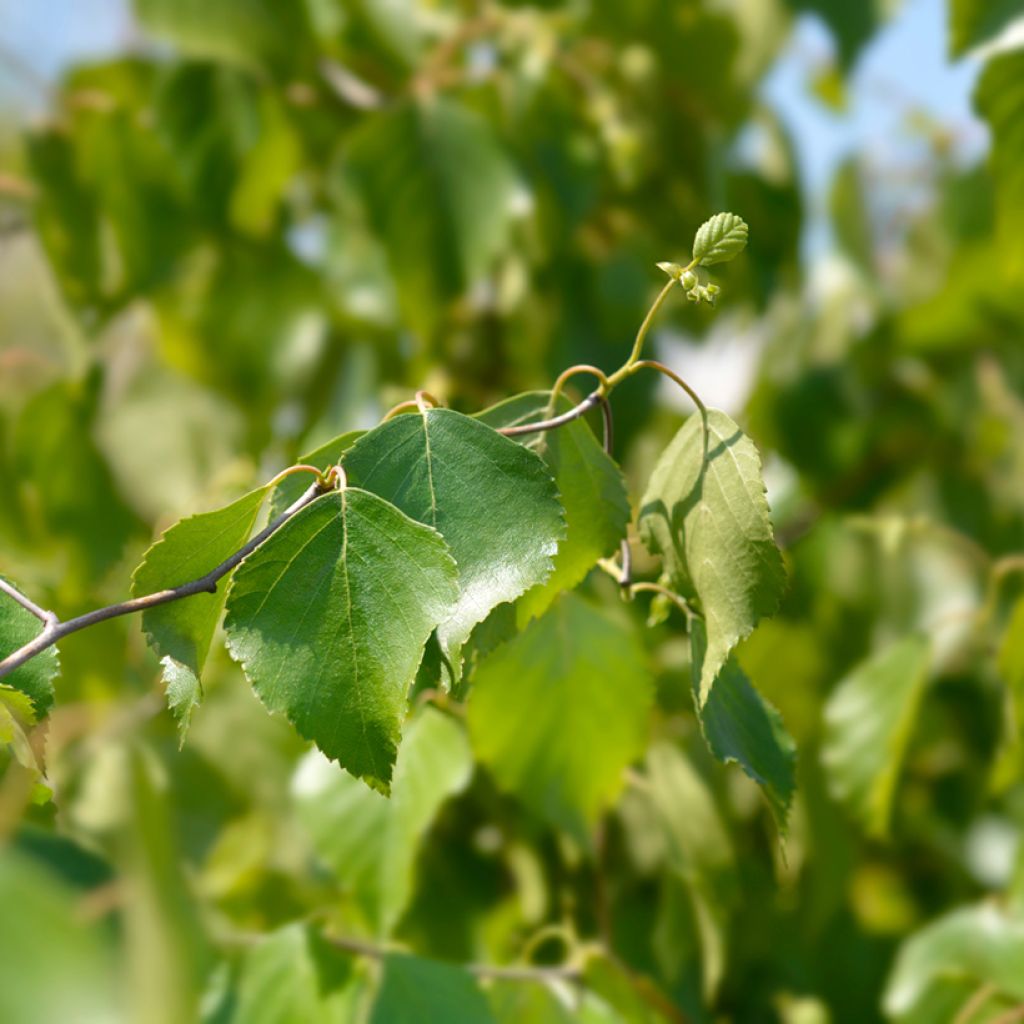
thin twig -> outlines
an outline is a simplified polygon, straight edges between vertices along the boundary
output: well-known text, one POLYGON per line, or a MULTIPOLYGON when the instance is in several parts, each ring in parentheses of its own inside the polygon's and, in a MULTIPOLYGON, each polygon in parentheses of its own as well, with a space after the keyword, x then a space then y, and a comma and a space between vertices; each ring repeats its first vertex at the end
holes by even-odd
POLYGON ((64 622, 59 621, 53 613, 43 613, 51 616, 38 636, 0 662, 0 679, 70 634, 112 618, 134 613, 201 593, 215 593, 218 581, 233 570, 246 557, 304 507, 331 489, 318 480, 296 501, 232 556, 203 576, 184 584, 95 610, 64 622))
POLYGON ((555 417, 530 423, 507 427, 499 428, 498 433, 507 436, 517 436, 555 429, 569 423, 582 416, 600 403, 604 397, 599 390, 591 393, 577 405, 571 409, 555 417))
POLYGON ((55 621, 55 615, 43 609, 5 580, 0 577, 0 591, 6 594, 46 625, 55 621))

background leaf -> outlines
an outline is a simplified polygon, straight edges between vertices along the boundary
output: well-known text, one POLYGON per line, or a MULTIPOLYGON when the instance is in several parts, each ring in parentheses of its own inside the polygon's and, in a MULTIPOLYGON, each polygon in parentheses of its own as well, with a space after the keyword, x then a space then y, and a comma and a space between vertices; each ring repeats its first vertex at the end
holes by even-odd
POLYGON ((849 807, 871 834, 882 834, 886 831, 895 788, 905 751, 928 676, 930 645, 926 638, 914 635, 891 644, 854 668, 836 687, 824 709, 824 735, 822 758, 833 795, 849 807))
POLYGON ((382 984, 370 1016, 370 1024, 420 1024, 425 1020, 443 1021, 447 1024, 493 1024, 494 1019, 486 1000, 472 976, 460 968, 439 962, 400 954, 393 954, 385 957, 382 984))
POLYGON ((652 700, 652 682, 645 658, 633 631, 575 595, 566 595, 525 631, 490 654, 477 668, 468 705, 469 733, 476 757, 490 769, 500 787, 513 793, 535 812, 585 841, 592 826, 621 789, 623 771, 643 750, 652 700))

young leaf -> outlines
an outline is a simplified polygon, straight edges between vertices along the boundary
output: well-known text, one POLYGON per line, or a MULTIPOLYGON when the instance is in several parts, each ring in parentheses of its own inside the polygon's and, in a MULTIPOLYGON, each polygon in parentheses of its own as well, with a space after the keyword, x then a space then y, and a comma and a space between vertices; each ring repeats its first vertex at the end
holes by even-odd
POLYGON ((413 521, 378 496, 351 488, 323 495, 289 520, 237 568, 228 597, 225 625, 231 655, 240 663, 263 703, 272 711, 283 711, 299 732, 349 771, 386 791, 391 779, 406 694, 431 630, 448 616, 458 593, 455 566, 441 537, 433 530, 413 521))
MULTIPOLYGON (((250 536, 266 492, 265 487, 250 492, 226 507, 189 517, 172 526, 145 554, 132 579, 132 595, 138 596, 177 586, 198 578, 220 565, 246 543, 250 536)), ((192 712, 201 699, 200 675, 225 601, 227 582, 222 580, 213 594, 202 593, 146 610, 142 617, 143 629, 149 643, 161 658, 169 706, 178 722, 180 735, 183 741, 192 712)))
POLYGON ((543 461, 535 454, 473 419, 447 409, 429 409, 420 414, 402 415, 370 431, 353 446, 344 459, 349 483, 380 495, 414 519, 437 529, 446 541, 458 567, 460 596, 438 632, 442 647, 451 659, 477 623, 483 620, 496 605, 514 599, 549 577, 565 524, 555 485, 543 461))
POLYGON ((311 837, 316 852, 363 909, 374 931, 382 938, 391 934, 412 896, 415 864, 421 840, 446 799, 465 788, 472 774, 472 760, 465 732, 453 719, 432 708, 425 706, 405 728, 396 763, 390 800, 364 786, 313 751, 301 763, 293 782, 299 817, 311 837))
MULTIPOLYGON (((59 661, 56 647, 50 647, 5 677, 2 684, 18 690, 30 697, 37 718, 42 718, 48 713, 54 701, 53 681, 59 671, 59 661)), ((36 617, 4 593, 0 593, 0 661, 33 639, 41 632, 43 625, 36 617)))
POLYGON ((989 986, 1018 1000, 1024 1000, 1024 922, 991 904, 982 904, 958 909, 939 918, 911 935, 899 951, 884 993, 883 1006, 887 1014, 894 1018, 909 1013, 944 976, 954 975, 969 978, 979 986, 989 986))
POLYGON ((402 954, 392 954, 385 957, 382 983, 370 1016, 370 1024, 425 1024, 431 1022, 450 1024, 494 1024, 494 1019, 489 1006, 474 978, 461 968, 443 963, 402 954))
MULTIPOLYGON (((597 440, 582 417, 556 430, 523 436, 522 443, 542 457, 553 474, 565 512, 567 531, 555 557, 554 570, 546 582, 531 589, 515 605, 520 628, 544 612, 561 591, 573 589, 581 581, 600 558, 611 554, 624 536, 630 516, 629 501, 622 473, 597 440)), ((537 391, 513 397, 479 414, 477 418, 495 428, 517 425, 544 418, 549 409, 550 393, 537 391)), ((556 412, 563 412, 571 407, 571 403, 562 395, 556 412)))
POLYGON ((705 222, 696 233, 693 246, 693 258, 696 263, 705 266, 730 261, 746 247, 748 236, 748 226, 740 217, 731 213, 723 212, 717 214, 705 222))
POLYGON ((787 733, 777 710, 762 697, 750 683, 734 656, 729 655, 702 706, 699 700, 700 683, 707 644, 704 624, 695 619, 690 625, 694 693, 703 734, 712 754, 723 763, 734 762, 762 788, 780 832, 785 835, 789 810, 796 787, 795 770, 796 748, 792 737, 787 733))
MULTIPOLYGON (((365 432, 361 430, 353 430, 334 437, 310 452, 299 457, 298 462, 324 470, 338 463, 342 457, 365 432)), ((273 491, 271 499, 271 517, 276 517, 282 513, 294 502, 300 498, 311 482, 312 477, 302 474, 293 474, 280 481, 273 491)))
POLYGON ((623 771, 643 750, 654 689, 643 651, 632 630, 575 595, 564 595, 544 616, 483 660, 477 669, 468 705, 469 735, 478 760, 488 766, 501 788, 515 794, 538 814, 584 840, 602 810, 610 804, 621 788, 623 771))
POLYGON ((930 652, 928 640, 922 636, 912 635, 892 644, 854 668, 837 686, 825 706, 822 758, 832 794, 852 810, 871 834, 884 835, 887 829, 890 810, 903 756, 927 680, 930 652))
POLYGON ((718 410, 708 410, 706 437, 701 416, 691 415, 659 459, 643 498, 639 524, 641 536, 652 553, 661 554, 674 588, 685 594, 693 592, 699 599, 705 616, 707 640, 698 690, 698 705, 703 705, 719 672, 732 648, 749 634, 759 619, 775 611, 785 582, 785 573, 780 553, 775 545, 757 449, 728 416, 718 410))
POLYGON ((41 769, 26 732, 36 724, 37 718, 31 698, 26 694, 12 686, 0 684, 0 745, 9 745, 16 760, 24 767, 37 774, 41 774, 41 769))

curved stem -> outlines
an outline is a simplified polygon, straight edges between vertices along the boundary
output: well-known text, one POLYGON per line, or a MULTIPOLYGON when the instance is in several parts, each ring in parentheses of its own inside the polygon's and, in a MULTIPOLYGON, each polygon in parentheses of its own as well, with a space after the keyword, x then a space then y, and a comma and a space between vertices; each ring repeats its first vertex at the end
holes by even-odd
POLYGON ((576 406, 564 413, 554 417, 530 423, 500 428, 496 431, 505 436, 519 436, 557 428, 575 420, 598 405, 605 396, 598 390, 591 393, 576 406))
POLYGON ((688 396, 701 414, 702 418, 706 424, 707 416, 707 409, 700 397, 692 387, 680 376, 664 364, 655 360, 640 360, 633 364, 630 370, 630 375, 640 369, 652 369, 660 373, 678 385, 688 396))
POLYGON ((672 289, 677 286, 677 281, 671 277, 665 284, 647 313, 639 329, 629 358, 622 368, 609 377, 607 383, 609 388, 613 387, 630 374, 632 368, 639 360, 645 340, 656 315, 672 289))
POLYGON ((0 678, 9 674, 68 635, 106 620, 141 611, 201 593, 215 593, 218 581, 234 569, 247 556, 304 507, 331 489, 322 485, 318 478, 304 494, 233 555, 202 577, 181 585, 101 608, 63 622, 52 616, 38 636, 0 661, 0 678))

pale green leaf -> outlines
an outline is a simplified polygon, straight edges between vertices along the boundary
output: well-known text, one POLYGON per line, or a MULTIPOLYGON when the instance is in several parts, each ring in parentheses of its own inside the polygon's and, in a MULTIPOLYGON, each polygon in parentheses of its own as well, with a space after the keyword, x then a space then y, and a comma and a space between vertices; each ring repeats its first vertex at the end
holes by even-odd
POLYGON ((949 0, 949 34, 950 52, 953 57, 959 56, 969 49, 995 37, 1016 18, 1024 18, 1024 0, 949 0))
POLYGON ((487 121, 465 107, 442 98, 423 103, 410 101, 368 116, 350 137, 345 148, 345 169, 365 202, 373 226, 386 249, 404 315, 414 328, 427 335, 433 332, 448 303, 462 294, 472 282, 484 275, 507 241, 520 182, 487 121))
POLYGON ((382 983, 370 1016, 370 1024, 464 1024, 493 1024, 494 1019, 489 1006, 475 979, 463 969, 444 963, 401 954, 392 954, 385 957, 382 983))
MULTIPOLYGON (((54 692, 53 681, 59 670, 59 661, 56 647, 50 647, 3 678, 3 685, 12 687, 27 695, 31 700, 36 716, 41 719, 48 713, 54 702, 54 692)), ((0 661, 39 635, 43 628, 41 621, 5 593, 0 592, 0 661)))
POLYGON ((420 843, 446 799, 466 788, 472 773, 472 760, 465 732, 454 720, 427 706, 405 728, 396 763, 390 800, 364 786, 313 751, 301 762, 293 783, 300 818, 320 859, 335 873, 342 886, 362 909, 374 931, 384 938, 392 932, 413 894, 415 865, 420 843))
POLYGON ((36 724, 37 718, 31 697, 10 685, 0 684, 0 743, 9 745, 17 761, 24 767, 37 774, 41 774, 41 767, 29 740, 28 731, 36 724))
POLYGON ((884 1009, 890 1016, 899 1017, 911 1012, 935 984, 947 977, 966 977, 981 985, 990 986, 1018 1000, 1024 1000, 1024 921, 1012 917, 994 905, 982 904, 955 910, 930 923, 910 936, 900 948, 884 992, 884 1009))
POLYGON ((731 213, 723 212, 715 215, 703 223, 695 235, 693 247, 693 258, 696 263, 705 266, 730 261, 746 247, 748 236, 748 226, 740 217, 731 213))
POLYGON ((787 733, 777 710, 760 695, 747 678, 734 656, 729 656, 713 683, 711 691, 702 707, 697 699, 706 647, 706 635, 703 624, 695 619, 690 625, 693 684, 702 731, 709 748, 716 758, 724 763, 734 762, 761 787, 780 832, 785 834, 789 809, 796 786, 795 770, 796 750, 792 737, 787 733))
POLYGON ((3 908, 4 926, 0 928, 0 1020, 14 1024, 53 1024, 57 1022, 103 1022, 127 1019, 120 999, 107 930, 83 920, 80 895, 64 885, 57 876, 26 860, 7 846, 0 855, 0 904, 3 908))
POLYGON ((729 916, 737 901, 738 889, 735 859, 730 840, 711 794, 703 780, 680 750, 666 742, 651 746, 646 759, 646 782, 639 795, 648 801, 663 839, 668 866, 684 881, 701 945, 704 995, 710 999, 722 980, 726 962, 729 916))
POLYGON ((332 949, 306 925, 292 924, 264 937, 246 953, 241 966, 236 1004, 230 1020, 238 1024, 349 1024, 353 1010, 350 1000, 353 978, 350 959, 332 949))
POLYGON ((406 695, 431 630, 448 615, 457 595, 455 566, 440 535, 413 520, 374 494, 352 488, 322 496, 289 520, 237 568, 228 597, 225 625, 230 653, 240 663, 264 704, 272 711, 283 711, 301 734, 357 776, 386 789, 391 778, 406 695))
POLYGON ((992 141, 990 167, 995 189, 997 231, 1000 244, 1000 259, 1013 277, 1024 275, 1024 51, 1020 49, 995 56, 986 64, 974 91, 974 105, 991 129, 992 141))
POLYGON ((382 496, 413 518, 437 529, 446 541, 459 569, 460 598, 438 631, 442 647, 452 659, 475 625, 481 622, 497 604, 513 600, 550 576, 557 548, 566 528, 555 485, 542 458, 474 419, 446 409, 430 409, 420 414, 401 415, 368 432, 346 454, 344 464, 350 483, 382 496))
MULTIPOLYGON (((171 527, 145 554, 132 579, 132 595, 139 596, 181 585, 201 577, 224 562, 245 544, 252 531, 266 492, 265 487, 250 492, 229 505, 213 511, 188 517, 171 527)), ((221 579, 214 593, 200 593, 146 610, 141 621, 148 641, 161 659, 169 707, 175 715, 183 740, 193 710, 201 700, 201 674, 217 624, 223 610, 228 581, 221 579)))
POLYGON ((662 556, 674 590, 698 597, 706 620, 707 643, 698 690, 698 704, 705 703, 715 679, 733 647, 750 633, 760 617, 774 613, 786 579, 781 556, 775 544, 757 449, 728 416, 717 410, 708 410, 706 439, 701 416, 691 415, 659 459, 642 501, 639 525, 642 538, 651 551, 662 556))
POLYGON ((883 835, 887 830, 892 802, 904 754, 928 677, 930 646, 926 638, 914 634, 888 646, 854 668, 837 686, 825 706, 822 758, 831 791, 836 798, 851 810, 871 834, 883 835))
POLYGON ((514 794, 538 814, 585 840, 592 825, 621 790, 624 770, 644 750, 653 695, 652 681, 643 651, 632 629, 571 593, 560 598, 545 615, 480 662, 467 707, 470 737, 477 758, 489 768, 501 788, 514 794))
MULTIPOLYGON (((311 465, 322 471, 340 462, 343 456, 366 431, 353 430, 330 439, 308 453, 300 456, 297 463, 311 465)), ((276 517, 282 513, 306 491, 314 478, 305 474, 292 474, 279 482, 272 493, 271 502, 271 516, 276 517)))
MULTIPOLYGON (((522 443, 542 457, 553 474, 566 517, 566 535, 555 556, 554 571, 546 582, 528 591, 516 604, 519 627, 543 613, 560 592, 574 588, 602 557, 612 554, 625 534, 630 515, 629 501, 622 473, 594 436, 589 426, 580 418, 556 430, 523 436, 522 443)), ((479 414, 478 418, 496 429, 543 419, 547 414, 565 412, 572 404, 562 395, 556 410, 549 410, 550 392, 532 392, 511 398, 479 414)))

